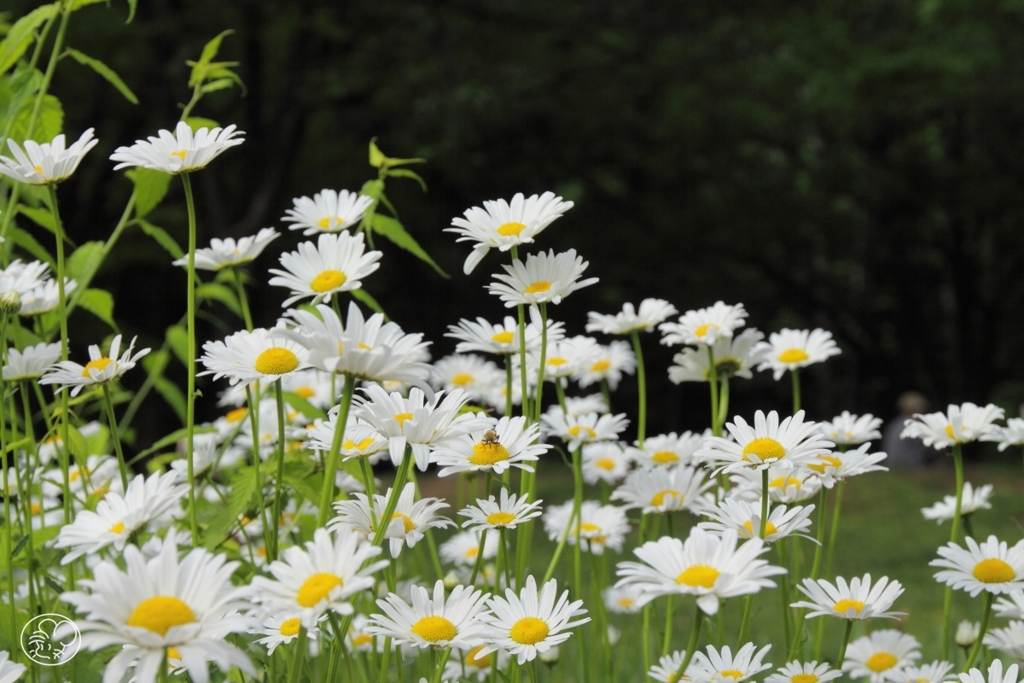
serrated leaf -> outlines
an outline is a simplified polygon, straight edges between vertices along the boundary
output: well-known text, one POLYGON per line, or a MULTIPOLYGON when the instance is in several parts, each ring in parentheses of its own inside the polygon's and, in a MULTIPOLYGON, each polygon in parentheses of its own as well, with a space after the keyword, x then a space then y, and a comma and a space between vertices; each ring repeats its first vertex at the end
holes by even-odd
POLYGON ((308 479, 290 475, 286 475, 283 480, 286 484, 290 486, 300 495, 310 501, 317 503, 320 497, 320 493, 318 488, 311 485, 308 479))
POLYGON ((350 292, 354 298, 360 301, 373 311, 384 315, 386 322, 390 320, 383 309, 373 296, 368 293, 365 289, 361 288, 360 289, 352 290, 350 292))
POLYGON ((138 218, 142 218, 149 214, 163 199, 167 193, 171 179, 170 174, 155 170, 137 167, 125 173, 132 181, 135 187, 135 213, 138 218))
POLYGON ((66 275, 76 280, 82 285, 91 281, 103 258, 104 246, 103 242, 93 241, 83 244, 74 251, 67 260, 65 270, 66 275))
POLYGON ((190 127, 195 134, 199 129, 204 128, 214 129, 220 125, 217 122, 211 119, 199 117, 189 117, 184 120, 190 127))
POLYGON ((372 227, 375 232, 384 236, 399 247, 408 251, 430 265, 443 277, 449 277, 420 246, 412 236, 408 234, 403 225, 394 218, 381 214, 375 214, 373 218, 372 227))
POLYGON ((216 283, 205 283, 195 288, 195 293, 197 301, 208 300, 215 300, 222 303, 238 316, 242 316, 241 308, 236 295, 232 290, 224 285, 216 283))
POLYGON ((67 48, 64 53, 71 57, 81 64, 89 67, 115 87, 130 103, 137 105, 139 102, 136 96, 117 74, 109 67, 99 60, 88 56, 77 50, 67 48))
POLYGON ((9 138, 21 143, 27 138, 43 142, 49 142, 61 132, 63 125, 64 113, 60 101, 52 95, 47 94, 43 98, 38 115, 30 133, 29 126, 34 106, 34 99, 29 99, 23 103, 14 117, 11 125, 9 138))
POLYGON ((188 84, 192 88, 203 79, 208 68, 213 59, 217 55, 223 39, 234 32, 232 29, 227 29, 216 36, 205 45, 198 61, 194 63, 188 84))
POLYGON ((172 325, 167 328, 166 335, 166 339, 171 349, 182 364, 188 365, 188 337, 186 329, 178 325, 172 325))
POLYGON ((79 296, 77 301, 79 306, 88 311, 109 325, 116 333, 119 329, 113 318, 114 299, 110 293, 102 289, 89 288, 82 292, 79 296))
POLYGON ((316 419, 326 419, 326 413, 322 410, 313 405, 306 399, 293 392, 283 392, 282 396, 285 402, 296 410, 309 420, 312 421, 316 419))
POLYGON ((17 205, 17 213, 25 216, 38 225, 53 233, 55 232, 54 222, 52 214, 49 210, 42 208, 34 208, 21 204, 17 205))
POLYGON ((388 171, 388 177, 399 177, 410 178, 418 182, 423 192, 427 192, 427 187, 425 181, 416 173, 409 169, 396 169, 388 171))
POLYGON ((184 257, 184 251, 173 238, 163 229, 150 223, 143 219, 139 219, 138 223, 143 232, 151 237, 162 247, 176 260, 184 257))
POLYGON ((54 260, 46 249, 29 233, 11 224, 8 229, 9 238, 17 245, 31 254, 34 258, 50 265, 51 269, 55 269, 56 265, 54 260))
POLYGON ((55 16, 60 6, 60 2, 54 2, 37 8, 19 19, 12 25, 5 40, 0 41, 0 74, 4 73, 20 59, 34 39, 34 33, 37 28, 50 19, 55 16))

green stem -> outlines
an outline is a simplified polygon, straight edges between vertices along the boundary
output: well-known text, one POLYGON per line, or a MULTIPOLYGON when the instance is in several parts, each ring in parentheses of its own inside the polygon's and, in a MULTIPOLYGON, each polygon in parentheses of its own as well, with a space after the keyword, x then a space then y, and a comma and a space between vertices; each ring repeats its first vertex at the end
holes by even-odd
POLYGON ((965 537, 974 538, 975 537, 970 519, 970 514, 965 514, 961 516, 964 529, 964 533, 965 537))
POLYGON ((664 634, 661 652, 661 657, 668 654, 671 642, 674 612, 674 595, 669 593, 667 604, 665 621, 664 634))
POLYGON ((274 383, 277 414, 278 437, 277 444, 278 458, 275 485, 273 515, 274 532, 271 538, 273 545, 268 551, 268 558, 271 562, 277 559, 279 553, 281 520, 283 497, 282 483, 284 474, 285 432, 284 402, 283 398, 282 379, 277 379, 274 383))
MULTIPOLYGON (((959 532, 962 504, 962 496, 964 484, 964 471, 961 447, 959 443, 955 443, 952 450, 952 455, 954 460, 956 480, 956 498, 954 514, 951 527, 950 543, 957 543, 959 539, 959 532)), ((952 620, 951 604, 952 600, 952 586, 946 586, 946 597, 944 601, 942 659, 948 660, 951 636, 952 620)))
POLYGON ((123 490, 127 492, 128 482, 128 471, 124 457, 116 419, 110 394, 108 383, 103 383, 102 389, 109 427, 117 458, 123 490))
POLYGON ((385 510, 381 517, 381 522, 376 530, 372 541, 374 546, 380 546, 384 539, 388 526, 387 522, 391 519, 397 505, 398 499, 404 486, 405 482, 408 477, 413 458, 407 447, 406 451, 398 469, 391 493, 386 503, 385 510))
MULTIPOLYGON (((531 418, 531 413, 529 407, 526 354, 525 313, 525 307, 520 303, 517 307, 518 329, 520 364, 521 396, 521 403, 522 415, 526 417, 528 424, 531 418)), ((514 263, 518 259, 518 250, 516 245, 511 248, 511 258, 514 263)))
POLYGON ((769 491, 769 470, 766 466, 762 471, 762 490, 760 514, 761 514, 759 532, 759 538, 763 540, 765 537, 767 526, 769 491))
POLYGON ((699 639, 700 632, 703 618, 703 613, 698 605, 695 613, 694 626, 692 627, 690 639, 687 647, 683 662, 678 670, 677 670, 673 680, 680 681, 684 679, 684 675, 695 653, 699 639))
MULTIPOLYGON (((354 376, 346 375, 333 439, 327 462, 320 502, 317 526, 321 527, 326 524, 333 499, 335 490, 335 478, 337 473, 340 450, 347 422, 354 391, 355 380, 354 376)), ((373 499, 371 491, 367 491, 371 507, 373 499)))
POLYGON ((506 377, 505 406, 505 415, 511 418, 513 407, 513 369, 511 359, 511 354, 504 355, 506 377))
MULTIPOLYGON (((187 307, 187 347, 186 370, 187 378, 186 411, 186 442, 187 474, 189 489, 189 518, 193 545, 199 546, 199 537, 195 491, 194 455, 195 397, 195 368, 196 346, 195 315, 195 279, 196 219, 194 202, 189 172, 179 174, 182 180, 186 201, 188 224, 187 307)), ((255 459, 258 467, 259 456, 257 447, 255 453, 255 459)), ((258 434, 254 430, 253 437, 254 441, 258 441, 258 434)))
MULTIPOLYGON (((819 492, 816 526, 817 526, 817 540, 810 578, 813 582, 818 579, 823 553, 825 529, 826 498, 828 489, 822 486, 819 492)), ((806 621, 804 617, 806 608, 799 608, 796 613, 796 621, 797 630, 789 652, 788 660, 791 661, 795 659, 802 643, 806 621)))
POLYGON ((574 523, 579 523, 574 511, 571 516, 565 528, 564 528, 558 544, 546 570, 542 584, 546 584, 553 576, 554 572, 563 550, 566 544, 569 533, 574 523))
POLYGON ((831 521, 827 547, 826 552, 826 577, 833 577, 833 568, 834 552, 838 529, 840 514, 845 482, 841 480, 837 486, 831 521))
POLYGON ((963 672, 966 673, 970 670, 976 659, 981 649, 983 640, 986 633, 991 612, 993 601, 995 594, 991 592, 986 591, 984 602, 984 610, 979 633, 971 650, 964 667, 963 672))
MULTIPOLYGON (((2 398, 6 390, 1 374, 0 377, 0 456, 2 456, 2 475, 4 510, 5 521, 4 525, 7 563, 7 585, 10 620, 10 634, 18 633, 16 626, 15 587, 13 532, 13 519, 10 508, 11 491, 9 481, 8 453, 6 439, 7 426, 4 411, 4 404, 2 398)), ((6 356, 6 329, 8 317, 8 313, 0 313, 0 366, 6 356)), ((16 647, 10 647, 12 661, 17 662, 19 655, 16 647)), ((24 495, 24 491, 19 491, 19 497, 24 495)), ((31 525, 27 531, 31 536, 31 525)))
POLYGON ((243 320, 248 331, 252 331, 253 325, 249 306, 244 285, 240 267, 231 268, 232 272, 232 278, 240 304, 243 320))
MULTIPOLYGON (((263 478, 260 471, 259 434, 259 383, 256 384, 257 389, 255 393, 246 385, 247 402, 252 438, 252 448, 253 466, 255 481, 255 490, 262 526, 265 547, 269 554, 271 545, 269 523, 267 516, 267 507, 264 500, 263 491, 263 478)), ((247 539, 248 535, 244 534, 247 539)))
POLYGON ((633 347, 636 359, 637 367, 637 379, 638 385, 639 403, 638 407, 639 415, 637 431, 637 448, 642 449, 645 436, 647 412, 647 402, 645 368, 641 344, 638 331, 634 329, 631 333, 633 347))
MULTIPOLYGON (((539 306, 541 321, 541 340, 537 387, 534 408, 534 422, 539 422, 542 411, 545 372, 546 366, 547 326, 547 320, 546 303, 540 303, 539 306)), ((556 377, 555 384, 560 383, 556 377)))
MULTIPOLYGON (((789 585, 788 574, 784 574, 779 578, 782 607, 782 617, 784 629, 784 642, 787 649, 791 647, 793 642, 792 627, 792 612, 790 608, 789 585)), ((785 543, 787 539, 783 538, 778 540, 775 545, 778 556, 780 566, 787 567, 785 548, 785 543)))
POLYGON ((307 636, 307 632, 305 627, 300 625, 298 636, 296 640, 295 652, 289 679, 290 683, 298 683, 305 656, 307 636))
POLYGON ((837 658, 835 666, 836 670, 841 670, 847 647, 854 622, 854 620, 847 620, 842 643, 837 658))
POLYGON ((794 415, 801 410, 801 396, 799 376, 799 368, 792 368, 791 371, 793 402, 793 413, 794 415))
POLYGON ((715 361, 713 346, 708 344, 707 349, 709 361, 708 379, 710 388, 711 404, 711 425, 714 436, 721 436, 718 413, 719 405, 718 390, 717 367, 715 361))
POLYGON ((450 646, 444 650, 433 674, 431 680, 432 683, 440 683, 446 664, 451 652, 452 648, 450 646))
POLYGON ((574 564, 574 580, 573 593, 577 599, 582 599, 581 544, 582 540, 581 533, 581 509, 583 497, 582 452, 582 447, 577 447, 573 452, 574 495, 573 502, 573 516, 576 520, 574 529, 575 537, 574 564))

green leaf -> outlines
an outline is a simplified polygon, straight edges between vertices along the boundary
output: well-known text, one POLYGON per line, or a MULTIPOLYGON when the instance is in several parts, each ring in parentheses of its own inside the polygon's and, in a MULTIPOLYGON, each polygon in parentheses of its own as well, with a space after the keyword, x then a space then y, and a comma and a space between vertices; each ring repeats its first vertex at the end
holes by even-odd
POLYGON ((195 288, 195 293, 197 301, 208 300, 215 300, 222 303, 238 316, 242 316, 241 308, 236 295, 232 290, 224 285, 216 283, 205 283, 195 288))
POLYGON ((417 158, 399 159, 401 158, 390 158, 383 154, 376 144, 376 137, 371 139, 369 146, 369 162, 371 166, 378 168, 389 168, 394 166, 418 163, 425 163, 425 159, 417 158))
POLYGON ((71 11, 75 11, 89 5, 95 4, 104 3, 108 2, 108 0, 73 0, 70 7, 71 11))
POLYGON ((231 493, 226 503, 218 510, 209 524, 205 537, 205 541, 208 548, 214 547, 221 542, 231 527, 236 524, 241 516, 250 506, 255 496, 256 488, 255 471, 250 467, 243 467, 236 471, 230 481, 231 493))
POLYGON ((400 222, 393 218, 382 214, 374 214, 372 227, 375 232, 384 236, 399 247, 408 251, 430 265, 443 277, 449 277, 420 246, 412 236, 408 234, 400 222))
POLYGON ((83 244, 75 250, 67 260, 65 270, 66 276, 75 279, 81 284, 89 283, 103 259, 104 243, 99 241, 91 241, 83 244))
POLYGON ((310 484, 307 478, 302 478, 291 475, 286 475, 283 480, 287 484, 293 488, 297 493, 313 503, 318 503, 320 496, 319 489, 310 484))
POLYGON ((53 233, 55 233, 55 230, 52 213, 47 209, 29 207, 20 203, 17 207, 17 212, 27 217, 35 223, 53 233))
POLYGON ((125 23, 130 24, 134 17, 137 7, 137 0, 128 0, 129 10, 129 14, 127 19, 125 23))
POLYGON ((70 452, 83 463, 88 457, 88 445, 85 439, 79 430, 75 427, 69 426, 70 452))
POLYGON ((366 181, 360 190, 360 194, 371 197, 375 199, 379 199, 384 189, 384 182, 378 179, 366 181))
POLYGON ((126 172, 127 177, 134 183, 136 199, 135 206, 136 217, 141 218, 149 214, 163 199, 167 193, 171 179, 171 175, 160 171, 138 167, 126 172))
POLYGON ((189 117, 184 120, 190 127, 194 133, 203 128, 213 129, 219 126, 217 122, 211 119, 199 117, 189 117))
POLYGON ((71 48, 67 48, 65 53, 80 63, 91 68, 112 85, 131 103, 137 105, 139 102, 136 96, 117 74, 102 62, 71 48))
POLYGON ((235 83, 235 80, 230 78, 220 78, 204 84, 200 89, 200 92, 207 93, 225 89, 232 87, 235 83))
POLYGON ((151 237, 171 255, 176 260, 184 257, 184 252, 174 239, 163 229, 150 223, 143 219, 139 219, 138 223, 143 232, 151 237))
MULTIPOLYGON (((171 446, 175 446, 177 442, 187 437, 188 430, 186 426, 165 436, 157 441, 150 447, 140 452, 133 460, 137 460, 162 450, 171 446)), ((193 434, 198 434, 211 433, 216 431, 216 427, 205 427, 195 426, 193 434)))
POLYGON ((396 169, 388 171, 388 177, 399 177, 410 178, 418 182, 421 187, 423 192, 427 192, 427 187, 425 181, 420 176, 410 169, 396 169))
POLYGON ((44 95, 39 112, 29 138, 28 126, 31 119, 34 105, 34 99, 30 98, 21 105, 11 124, 9 138, 21 143, 27 138, 48 143, 62 131, 64 115, 62 106, 59 100, 51 95, 44 95))
POLYGON ((187 331, 179 325, 173 325, 167 328, 166 335, 166 339, 175 355, 183 365, 188 365, 188 338, 187 331))
POLYGON ((50 265, 51 269, 55 269, 56 265, 54 260, 46 249, 29 233, 21 229, 14 225, 10 225, 8 229, 9 238, 17 245, 25 250, 35 258, 50 265))
POLYGON ((198 61, 194 63, 188 84, 190 88, 193 87, 204 79, 207 71, 213 59, 219 51, 222 40, 227 36, 235 32, 231 28, 222 32, 208 42, 204 47, 198 61))
POLYGON ((306 399, 293 392, 283 392, 282 396, 285 402, 296 410, 309 420, 312 421, 318 418, 322 419, 326 419, 326 413, 322 410, 313 405, 306 399))
POLYGON ((119 329, 113 319, 114 298, 108 291, 93 288, 89 288, 82 292, 78 299, 78 305, 93 314, 101 320, 107 323, 116 333, 119 329))
POLYGON ((4 73, 18 61, 33 41, 36 29, 55 15, 59 9, 61 2, 55 2, 37 8, 19 19, 11 27, 5 40, 0 41, 0 74, 4 73))
POLYGON ((380 305, 373 296, 368 293, 365 289, 361 288, 360 289, 352 290, 350 292, 354 298, 360 301, 374 312, 384 314, 387 322, 389 320, 386 314, 380 305))

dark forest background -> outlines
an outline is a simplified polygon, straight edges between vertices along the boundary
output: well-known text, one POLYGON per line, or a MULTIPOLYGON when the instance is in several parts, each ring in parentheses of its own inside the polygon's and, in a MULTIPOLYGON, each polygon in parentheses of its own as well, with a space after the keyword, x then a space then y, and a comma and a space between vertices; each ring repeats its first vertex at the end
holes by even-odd
MULTIPOLYGON (((601 281, 552 309, 574 335, 582 333, 587 311, 612 312, 648 296, 668 299, 682 311, 723 301, 747 305, 750 324, 768 333, 783 327, 822 327, 834 333, 843 355, 803 373, 805 402, 812 418, 826 419, 843 409, 892 418, 899 393, 917 388, 940 410, 949 402, 999 402, 1013 416, 1024 397, 1024 274, 1024 3, 1020 0, 889 0, 754 2, 661 2, 650 0, 356 0, 351 2, 142 0, 130 26, 123 1, 75 13, 67 44, 112 66, 142 101, 133 107, 102 79, 69 59, 57 72, 52 91, 64 102, 69 136, 94 125, 100 143, 73 179, 61 186, 62 212, 73 240, 104 239, 116 223, 132 186, 104 160, 116 147, 173 126, 189 94, 187 65, 210 38, 230 27, 218 58, 235 60, 247 88, 208 94, 194 114, 244 129, 247 141, 195 176, 201 247, 210 237, 243 236, 279 222, 294 198, 327 188, 355 190, 376 172, 366 162, 371 136, 390 157, 423 157, 427 194, 410 181, 390 181, 388 191, 408 229, 452 279, 385 242, 383 266, 365 286, 406 330, 425 332, 439 358, 455 348, 442 334, 461 317, 499 318, 507 312, 484 288, 501 259, 494 251, 468 279, 461 270, 468 248, 443 231, 453 217, 484 200, 554 190, 577 205, 540 236, 536 248, 578 249, 601 281)), ((94 284, 114 292, 121 329, 153 347, 184 311, 184 274, 150 238, 134 230, 124 236, 94 284)), ((646 342, 652 408, 650 432, 699 428, 708 421, 706 385, 672 385, 665 374, 673 352, 648 334, 646 342)), ((264 284, 278 254, 301 239, 290 231, 253 268, 256 325, 273 324, 286 291, 264 284)), ((763 373, 750 382, 735 381, 733 412, 749 416, 756 407, 788 409, 789 385, 763 373)), ((150 218, 184 243, 186 229, 181 187, 172 183, 172 195, 150 218)), ((137 424, 146 443, 179 425, 155 395, 137 424)), ((72 342, 79 353, 109 332, 84 312, 72 323, 72 342)), ((633 410, 635 385, 628 380, 616 397, 616 410, 633 410)), ((207 320, 202 338, 221 337, 215 320, 207 320)), ((36 4, 13 2, 14 17, 36 4)))

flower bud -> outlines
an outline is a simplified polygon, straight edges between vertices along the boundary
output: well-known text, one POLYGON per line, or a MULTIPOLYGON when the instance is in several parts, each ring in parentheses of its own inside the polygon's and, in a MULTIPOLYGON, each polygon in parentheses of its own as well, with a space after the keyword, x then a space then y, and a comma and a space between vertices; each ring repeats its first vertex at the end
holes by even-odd
POLYGON ((608 640, 609 646, 613 647, 620 641, 621 633, 618 629, 611 625, 608 625, 607 629, 608 633, 608 640))
POLYGON ((546 651, 538 654, 540 660, 545 664, 552 665, 558 661, 560 653, 558 645, 554 645, 546 651))
POLYGON ((444 576, 443 581, 444 585, 447 590, 451 590, 458 586, 461 582, 458 576, 454 572, 450 572, 444 576))
POLYGON ((980 632, 980 623, 963 620, 958 625, 954 638, 956 644, 964 648, 971 647, 975 642, 979 636, 980 632))
POLYGON ((17 291, 12 289, 0 296, 0 312, 7 314, 17 314, 21 309, 22 303, 20 295, 17 291))

